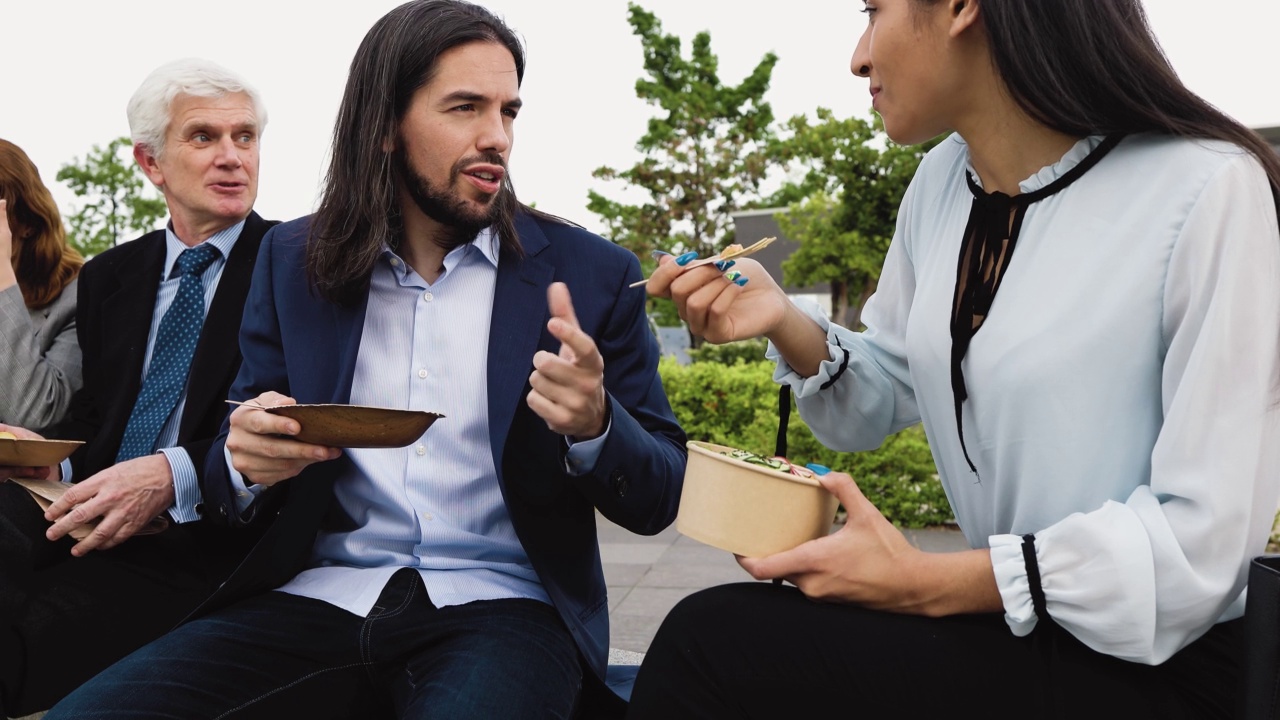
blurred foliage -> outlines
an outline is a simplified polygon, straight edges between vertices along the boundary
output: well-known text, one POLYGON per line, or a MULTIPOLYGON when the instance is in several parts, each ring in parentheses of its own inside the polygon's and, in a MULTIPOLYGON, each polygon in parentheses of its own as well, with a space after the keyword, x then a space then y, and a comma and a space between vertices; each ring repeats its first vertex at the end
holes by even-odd
POLYGON ((120 137, 111 141, 105 148, 95 144, 83 159, 77 157, 59 169, 55 179, 65 182, 80 201, 72 214, 68 215, 68 241, 88 258, 135 236, 155 229, 168 212, 165 202, 135 164, 130 154, 132 143, 129 137, 120 137))
POLYGON ((772 207, 788 206, 789 211, 775 216, 782 233, 800 246, 782 265, 785 283, 799 287, 830 283, 834 319, 858 329, 862 307, 874 291, 895 229, 899 206, 923 156, 943 138, 936 138, 920 145, 900 146, 887 138, 880 116, 839 118, 831 111, 818 107, 816 123, 799 114, 783 124, 783 132, 771 143, 770 158, 793 173, 804 171, 802 180, 786 185, 772 197, 772 207))
POLYGON ((692 362, 711 362, 729 365, 740 363, 755 363, 760 361, 764 356, 767 346, 767 340, 761 338, 718 344, 705 343, 702 347, 688 351, 692 362))
POLYGON ((642 47, 644 75, 635 83, 637 97, 659 110, 635 146, 643 157, 628 169, 599 167, 593 177, 644 191, 645 201, 632 205, 613 200, 593 190, 589 192, 588 209, 605 221, 605 235, 637 255, 647 276, 656 265, 651 253, 656 249, 677 253, 696 251, 705 258, 734 241, 732 213, 759 195, 759 186, 770 166, 766 152, 773 135, 774 115, 764 98, 778 57, 768 52, 739 85, 726 84, 719 78, 719 58, 712 52, 709 32, 696 34, 685 57, 680 37, 665 33, 657 16, 632 3, 628 7, 628 20, 642 47))

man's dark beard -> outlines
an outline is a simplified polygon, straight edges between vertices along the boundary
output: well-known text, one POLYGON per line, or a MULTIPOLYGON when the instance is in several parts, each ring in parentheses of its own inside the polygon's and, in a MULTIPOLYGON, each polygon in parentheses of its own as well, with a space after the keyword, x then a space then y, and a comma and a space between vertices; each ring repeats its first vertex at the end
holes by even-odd
MULTIPOLYGON (((470 210, 466 201, 451 191, 433 186, 427 178, 419 174, 410 167, 402 142, 401 147, 393 152, 393 161, 396 173, 416 205, 425 215, 444 226, 443 234, 430 239, 447 251, 472 242, 480 231, 496 222, 499 217, 502 197, 506 190, 505 183, 485 208, 478 212, 470 210)), ((453 188, 462 169, 475 163, 486 163, 506 167, 500 155, 486 155, 464 158, 451 168, 447 188, 453 188)))

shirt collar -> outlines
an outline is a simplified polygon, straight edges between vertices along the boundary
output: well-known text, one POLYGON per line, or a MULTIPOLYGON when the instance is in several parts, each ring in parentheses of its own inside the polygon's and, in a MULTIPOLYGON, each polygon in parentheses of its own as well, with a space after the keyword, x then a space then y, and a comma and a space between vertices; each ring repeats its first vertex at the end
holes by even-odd
MULTIPOLYGON (((246 220, 242 220, 237 223, 209 237, 203 244, 212 244, 220 253, 222 260, 228 257, 243 229, 246 220)), ((166 240, 166 255, 164 267, 166 279, 174 277, 176 264, 178 256, 189 248, 174 233, 171 222, 166 224, 165 230, 166 240)))
MULTIPOLYGON (((475 253, 486 259, 491 266, 496 268, 498 264, 499 243, 496 230, 491 226, 480 231, 472 242, 454 249, 446 255, 443 262, 446 273, 452 270, 468 256, 475 253)), ((383 245, 382 260, 389 263, 398 280, 403 280, 412 270, 406 262, 394 251, 389 246, 383 245)))

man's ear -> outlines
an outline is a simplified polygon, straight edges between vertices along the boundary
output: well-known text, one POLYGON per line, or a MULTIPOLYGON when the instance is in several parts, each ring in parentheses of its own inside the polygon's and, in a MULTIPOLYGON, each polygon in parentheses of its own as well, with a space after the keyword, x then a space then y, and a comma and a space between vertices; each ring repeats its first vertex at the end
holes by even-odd
POLYGON ((949 34, 953 39, 978 23, 980 18, 980 0, 949 0, 948 7, 950 22, 949 34))
POLYGON ((155 157, 146 146, 135 143, 132 150, 135 161, 146 176, 156 187, 162 187, 164 182, 163 173, 159 166, 155 157))

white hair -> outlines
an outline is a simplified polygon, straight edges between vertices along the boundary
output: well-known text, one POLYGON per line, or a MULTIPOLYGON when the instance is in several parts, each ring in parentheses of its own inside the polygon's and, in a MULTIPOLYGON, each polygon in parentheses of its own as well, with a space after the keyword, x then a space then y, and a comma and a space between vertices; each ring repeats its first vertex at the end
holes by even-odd
POLYGON ((158 158, 164 153, 165 137, 171 121, 170 109, 174 100, 180 94, 202 97, 217 98, 236 93, 245 93, 252 102, 260 133, 264 129, 267 121, 266 109, 257 90, 236 74, 210 61, 199 58, 186 58, 169 62, 155 69, 141 84, 128 102, 127 115, 133 143, 146 148, 150 154, 158 158))

